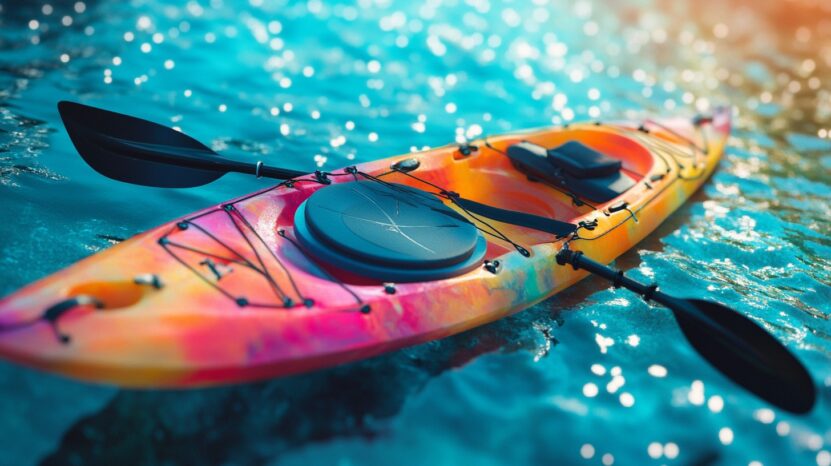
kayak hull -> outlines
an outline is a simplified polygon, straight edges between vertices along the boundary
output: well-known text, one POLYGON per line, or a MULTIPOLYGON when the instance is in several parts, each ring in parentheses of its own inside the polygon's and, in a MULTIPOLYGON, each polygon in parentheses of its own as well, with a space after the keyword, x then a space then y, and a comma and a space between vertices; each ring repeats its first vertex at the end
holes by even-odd
MULTIPOLYGON (((212 207, 138 235, 26 287, 0 301, 0 355, 12 361, 79 379, 135 387, 192 387, 248 381, 304 372, 365 358, 418 343, 445 337, 501 318, 535 304, 582 279, 586 272, 555 265, 554 257, 567 241, 546 233, 497 222, 488 222, 532 253, 526 258, 509 243, 489 236, 486 259, 502 263, 497 274, 483 266, 450 279, 390 285, 327 269, 299 248, 292 228, 297 207, 322 185, 311 180, 275 187, 212 207), (62 309, 53 321, 41 318, 47 309, 62 309)), ((641 241, 689 198, 711 174, 720 159, 730 128, 729 110, 718 110, 708 124, 697 126, 685 120, 594 125, 582 124, 489 138, 470 143, 478 149, 466 156, 455 145, 358 165, 359 171, 420 188, 426 187, 400 173, 388 174, 391 163, 415 156, 421 164, 415 175, 469 199, 578 224, 596 225, 592 229, 582 228, 568 246, 606 264, 641 241), (511 145, 524 140, 550 147, 569 140, 579 140, 622 159, 624 170, 638 182, 616 199, 599 205, 577 206, 564 192, 530 181, 513 167, 503 152, 511 145)), ((354 177, 339 169, 330 176, 334 183, 350 182, 354 177)))

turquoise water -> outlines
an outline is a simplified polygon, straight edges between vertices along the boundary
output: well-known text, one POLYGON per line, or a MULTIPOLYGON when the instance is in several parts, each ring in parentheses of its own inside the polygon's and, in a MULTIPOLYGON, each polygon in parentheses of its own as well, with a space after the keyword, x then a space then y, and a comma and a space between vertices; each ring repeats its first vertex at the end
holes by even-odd
POLYGON ((0 294, 5 294, 113 244, 111 237, 126 237, 183 214, 268 184, 233 174, 199 189, 167 190, 123 185, 96 174, 77 156, 60 124, 54 103, 61 99, 77 100, 176 126, 226 154, 296 169, 332 168, 469 137, 569 121, 693 113, 721 103, 734 104, 738 122, 728 152, 713 179, 650 237, 616 262, 638 278, 659 280, 665 290, 720 300, 752 317, 787 344, 808 365, 819 388, 819 403, 811 415, 798 418, 765 405, 709 368, 686 343, 668 314, 593 278, 511 318, 454 337, 332 370, 256 384, 186 392, 133 391, 83 384, 0 362, 0 464, 297 464, 535 464, 830 465, 831 461, 831 225, 831 9, 826 2, 670 2, 642 0, 621 7, 598 1, 506 1, 350 2, 226 1, 32 2, 0 0, 0 294))

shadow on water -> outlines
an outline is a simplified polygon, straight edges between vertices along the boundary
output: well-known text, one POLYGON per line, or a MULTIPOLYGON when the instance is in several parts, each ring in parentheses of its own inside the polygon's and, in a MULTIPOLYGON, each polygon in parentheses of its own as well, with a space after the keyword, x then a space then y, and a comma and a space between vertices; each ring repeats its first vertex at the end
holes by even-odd
MULTIPOLYGON (((494 323, 454 336, 341 367, 282 379, 236 386, 188 391, 121 391, 99 412, 80 420, 66 432, 56 450, 40 463, 45 466, 67 464, 102 465, 133 463, 205 464, 229 462, 245 464, 267 464, 282 454, 307 444, 337 438, 358 436, 368 438, 383 434, 385 421, 395 416, 412 396, 419 392, 434 378, 487 353, 525 351, 540 354, 541 349, 558 343, 549 330, 566 324, 566 310, 583 302, 591 295, 608 287, 604 281, 590 277, 538 306, 494 323)), ((689 220, 690 208, 685 205, 644 241, 618 259, 617 264, 626 271, 640 264, 639 250, 662 250, 661 239, 689 220)), ((691 202, 702 202, 707 196, 699 190, 691 202)))
POLYGON ((488 352, 518 350, 540 344, 514 317, 467 333, 364 361, 324 371, 277 380, 238 386, 189 391, 140 391, 126 390, 118 393, 100 412, 81 420, 66 432, 57 450, 40 463, 46 465, 66 464, 66 459, 85 465, 137 463, 154 464, 163 460, 179 464, 205 464, 232 461, 236 463, 259 464, 271 461, 281 453, 311 442, 346 436, 372 437, 383 430, 382 421, 398 413, 409 397, 421 390, 433 377, 488 352))

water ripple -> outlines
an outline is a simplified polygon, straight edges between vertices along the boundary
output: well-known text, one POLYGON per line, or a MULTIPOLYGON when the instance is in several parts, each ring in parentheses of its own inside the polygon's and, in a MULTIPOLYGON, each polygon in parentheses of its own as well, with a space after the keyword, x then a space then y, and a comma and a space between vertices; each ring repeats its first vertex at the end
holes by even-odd
POLYGON ((812 415, 799 418, 769 408, 710 369, 685 342, 669 313, 590 279, 521 314, 468 333, 360 363, 299 377, 223 389, 185 392, 111 391, 44 376, 8 364, 0 367, 5 384, 1 448, 13 464, 58 464, 71 460, 86 464, 225 462, 229 464, 389 464, 459 463, 494 464, 831 464, 828 406, 831 387, 831 228, 827 218, 831 197, 831 3, 808 0, 748 2, 606 2, 583 0, 393 2, 386 0, 339 2, 271 0, 29 2, 0 0, 0 213, 16 221, 0 223, 0 284, 6 293, 121 239, 177 216, 266 185, 266 181, 231 175, 210 186, 189 190, 155 190, 124 185, 99 177, 74 154, 54 108, 56 100, 73 99, 141 116, 181 129, 228 155, 298 169, 331 168, 489 134, 570 121, 694 113, 724 102, 734 105, 737 125, 723 162, 710 183, 645 241, 616 261, 638 279, 659 281, 664 289, 717 299, 753 318, 798 352, 820 386, 820 404, 812 415), (57 415, 41 406, 64 400, 57 415))

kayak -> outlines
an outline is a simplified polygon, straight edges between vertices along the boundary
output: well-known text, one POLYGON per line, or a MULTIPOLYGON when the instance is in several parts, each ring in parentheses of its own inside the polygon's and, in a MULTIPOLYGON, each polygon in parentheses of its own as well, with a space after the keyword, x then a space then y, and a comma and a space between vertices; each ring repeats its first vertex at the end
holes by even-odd
MULTIPOLYGON (((504 317, 542 301, 587 276, 586 270, 556 264, 556 256, 564 247, 606 264, 645 238, 700 187, 719 164, 730 129, 730 110, 719 108, 707 117, 607 123, 591 122, 497 136, 293 178, 266 189, 204 209, 135 236, 26 287, 0 300, 0 356, 13 362, 83 380, 134 387, 196 387, 277 377, 325 368, 455 334, 504 317)), ((147 152, 156 149, 135 143, 132 149, 147 152)))

